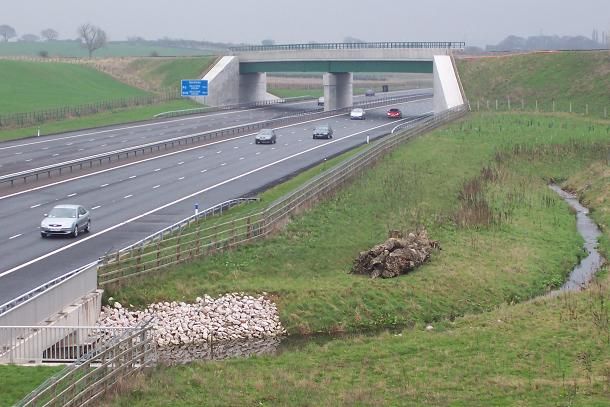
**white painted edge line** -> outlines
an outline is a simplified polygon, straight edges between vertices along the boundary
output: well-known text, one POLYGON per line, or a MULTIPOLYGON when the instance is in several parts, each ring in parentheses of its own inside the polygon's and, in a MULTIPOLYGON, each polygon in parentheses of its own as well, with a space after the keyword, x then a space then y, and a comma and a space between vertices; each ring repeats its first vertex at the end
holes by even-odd
MULTIPOLYGON (((58 141, 106 133, 153 126, 158 126, 175 123, 183 121, 192 120, 216 116, 227 115, 237 113, 244 113, 241 111, 231 111, 227 112, 221 112, 208 115, 203 115, 192 117, 169 120, 161 122, 136 125, 98 131, 73 135, 64 137, 41 140, 33 142, 3 147, 0 147, 0 150, 5 150, 14 148, 58 141)), ((251 110, 257 110, 261 108, 255 108, 251 110)))
POLYGON ((200 190, 151 210, 93 234, 55 250, 1 273, 0 277, 3 277, 37 262, 101 235, 144 217, 201 194, 252 174, 315 150, 331 144, 340 142, 346 139, 351 138, 364 133, 390 125, 392 123, 386 123, 381 125, 321 144, 275 161, 235 176, 200 190))

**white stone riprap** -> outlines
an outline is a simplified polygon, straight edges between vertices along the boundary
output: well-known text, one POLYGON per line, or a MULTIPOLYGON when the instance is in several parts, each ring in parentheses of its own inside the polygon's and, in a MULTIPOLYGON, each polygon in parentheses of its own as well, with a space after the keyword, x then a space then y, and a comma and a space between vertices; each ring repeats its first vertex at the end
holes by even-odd
POLYGON ((150 305, 144 310, 129 310, 116 301, 113 306, 103 306, 98 325, 108 327, 132 327, 148 318, 153 318, 153 336, 159 348, 254 339, 275 338, 287 334, 281 324, 275 304, 264 297, 265 293, 258 297, 251 296, 240 293, 230 293, 215 299, 206 295, 202 298, 198 297, 195 303, 189 304, 182 302, 162 302, 150 305))

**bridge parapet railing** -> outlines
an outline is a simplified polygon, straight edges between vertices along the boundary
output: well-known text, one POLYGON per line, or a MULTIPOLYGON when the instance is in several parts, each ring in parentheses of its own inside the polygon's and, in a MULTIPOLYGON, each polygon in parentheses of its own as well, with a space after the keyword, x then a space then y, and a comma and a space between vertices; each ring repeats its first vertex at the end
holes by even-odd
POLYGON ((290 51, 313 50, 340 50, 344 49, 348 50, 359 49, 393 49, 397 48, 402 49, 453 49, 460 50, 465 48, 465 42, 442 41, 438 42, 382 42, 328 43, 285 44, 263 45, 254 45, 233 47, 229 50, 234 53, 257 51, 290 51))

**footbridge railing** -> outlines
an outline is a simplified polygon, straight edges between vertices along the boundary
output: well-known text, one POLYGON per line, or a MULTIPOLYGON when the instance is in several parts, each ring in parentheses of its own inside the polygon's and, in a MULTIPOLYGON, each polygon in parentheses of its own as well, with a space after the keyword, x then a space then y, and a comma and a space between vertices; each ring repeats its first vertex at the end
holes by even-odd
POLYGON ((312 50, 345 50, 368 49, 373 49, 377 48, 386 49, 453 49, 460 50, 465 48, 465 42, 442 41, 440 42, 365 42, 343 43, 317 43, 295 44, 259 45, 252 45, 235 47, 229 48, 232 53, 259 51, 289 51, 312 50))

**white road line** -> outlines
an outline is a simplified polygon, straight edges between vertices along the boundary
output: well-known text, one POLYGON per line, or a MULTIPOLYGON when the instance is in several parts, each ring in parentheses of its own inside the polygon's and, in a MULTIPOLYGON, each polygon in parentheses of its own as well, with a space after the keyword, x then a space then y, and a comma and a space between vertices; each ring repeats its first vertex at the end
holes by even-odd
POLYGON ((60 155, 58 153, 54 153, 52 156, 55 157, 60 155))
POLYGON ((207 169, 203 169, 205 170, 202 170, 199 172, 203 173, 207 172, 207 169))
POLYGON ((222 151, 217 151, 216 154, 218 154, 222 153, 222 151))
POLYGON ((133 179, 137 177, 136 175, 133 175, 129 177, 129 179, 133 179))
POLYGON ((43 147, 42 150, 47 150, 50 148, 48 147, 43 147))
POLYGON ((39 207, 43 204, 37 204, 35 205, 30 206, 30 208, 33 208, 31 209, 39 207))
POLYGON ((244 157, 240 157, 239 160, 244 160, 244 157))
POLYGON ((161 168, 158 168, 153 171, 156 172, 157 172, 161 170, 161 168))
POLYGON ((25 162, 30 162, 33 160, 31 159, 26 159, 25 162))
POLYGON ((102 188, 107 186, 110 184, 105 183, 107 184, 102 184, 100 187, 102 188))
POLYGON ((234 149, 238 149, 239 147, 238 146, 234 146, 234 149))
POLYGON ((127 199, 133 196, 131 193, 130 195, 124 196, 124 199, 127 199))
POLYGON ((160 187, 160 185, 156 185, 155 187, 154 185, 152 189, 156 189, 160 187))
POLYGON ((221 166, 226 166, 227 163, 222 163, 221 166))
POLYGON ((42 260, 82 243, 113 230, 171 206, 182 202, 234 181, 278 164, 323 147, 327 145, 340 142, 346 139, 360 135, 368 131, 387 126, 387 123, 376 127, 359 132, 318 145, 275 161, 225 180, 173 201, 117 224, 112 226, 67 245, 38 257, 4 272, 0 273, 0 278, 42 260))
POLYGON ((178 165, 180 165, 184 164, 184 161, 180 161, 182 162, 178 162, 178 165))
POLYGON ((16 152, 15 155, 19 155, 23 154, 23 152, 16 152))
POLYGON ((260 155, 261 154, 260 150, 259 152, 256 152, 256 155, 260 155))
POLYGON ((72 197, 77 195, 77 193, 74 193, 67 195, 67 197, 72 197))
POLYGON ((184 175, 183 177, 179 177, 178 180, 184 180, 185 179, 184 175))
POLYGON ((16 235, 15 235, 11 237, 9 237, 9 240, 15 239, 16 238, 22 236, 22 234, 18 234, 16 235))
POLYGON ((92 207, 91 210, 95 210, 101 207, 101 205, 97 205, 99 206, 92 207))
POLYGON ((203 156, 199 156, 198 159, 202 159, 206 156, 201 155, 203 156))
MULTIPOLYGON (((91 173, 78 176, 68 179, 36 187, 0 197, 0 201, 6 199, 16 196, 62 184, 73 181, 112 171, 147 162, 191 151, 198 149, 205 148, 215 145, 241 139, 254 135, 256 133, 250 133, 230 138, 217 141, 202 145, 184 149, 179 151, 173 151, 169 153, 125 164, 91 173)), ((298 123, 295 125, 300 125, 342 116, 342 113, 322 119, 314 119, 298 123)), ((385 126, 389 123, 375 127, 365 131, 374 130, 385 126)), ((277 128, 284 128, 292 126, 296 124, 289 125, 277 128)), ((327 144, 322 144, 319 146, 323 146, 327 144)), ((103 185, 107 186, 108 184, 103 185)))

